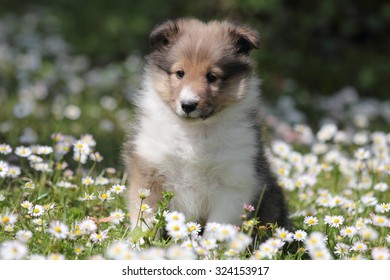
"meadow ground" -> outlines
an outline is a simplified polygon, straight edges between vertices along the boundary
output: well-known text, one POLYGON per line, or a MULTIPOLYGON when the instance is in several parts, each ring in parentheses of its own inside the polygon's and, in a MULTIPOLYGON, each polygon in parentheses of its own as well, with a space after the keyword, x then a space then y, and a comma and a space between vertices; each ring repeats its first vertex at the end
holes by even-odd
MULTIPOLYGON (((131 97, 137 89, 143 60, 131 54, 126 61, 95 68, 84 55, 71 55, 70 47, 57 32, 48 18, 29 13, 21 17, 5 16, 0 22, 0 259, 276 259, 390 259, 390 194, 389 190, 390 176, 390 103, 374 99, 361 99, 352 87, 347 87, 328 97, 317 97, 309 104, 313 115, 309 116, 297 108, 296 103, 292 97, 281 97, 272 109, 264 109, 268 151, 273 168, 286 195, 294 228, 291 232, 276 225, 259 226, 257 220, 247 218, 257 205, 243 205, 242 226, 207 224, 201 236, 200 225, 180 213, 167 211, 167 205, 172 194, 166 192, 150 229, 143 230, 139 227, 131 231, 126 203, 126 178, 120 160, 120 151, 127 126, 132 117, 131 97), (307 125, 318 119, 318 129, 307 125), (165 228, 167 237, 162 234, 165 228)), ((152 211, 143 200, 150 194, 146 190, 139 193, 139 223, 143 223, 143 215, 152 211)))

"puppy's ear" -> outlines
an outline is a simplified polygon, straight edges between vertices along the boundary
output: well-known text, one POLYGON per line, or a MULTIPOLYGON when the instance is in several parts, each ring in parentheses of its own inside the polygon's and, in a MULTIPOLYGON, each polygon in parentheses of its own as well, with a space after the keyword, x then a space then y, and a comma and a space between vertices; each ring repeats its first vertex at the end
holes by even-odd
POLYGON ((244 25, 234 25, 233 23, 230 33, 233 39, 235 45, 237 49, 237 53, 244 54, 248 54, 253 48, 258 49, 260 44, 260 37, 259 33, 248 26, 244 25))
POLYGON ((154 48, 158 46, 166 46, 172 43, 175 39, 177 36, 179 32, 179 27, 176 21, 172 20, 168 20, 156 26, 152 31, 149 38, 150 44, 151 47, 154 48))

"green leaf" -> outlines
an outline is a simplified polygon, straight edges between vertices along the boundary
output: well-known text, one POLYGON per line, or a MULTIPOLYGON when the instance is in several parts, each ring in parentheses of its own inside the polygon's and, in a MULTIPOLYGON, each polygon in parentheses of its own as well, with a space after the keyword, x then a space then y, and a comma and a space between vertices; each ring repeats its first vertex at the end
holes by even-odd
POLYGON ((139 240, 147 235, 147 232, 142 231, 142 228, 138 226, 138 227, 135 228, 129 235, 130 238, 134 243, 139 241, 139 240))

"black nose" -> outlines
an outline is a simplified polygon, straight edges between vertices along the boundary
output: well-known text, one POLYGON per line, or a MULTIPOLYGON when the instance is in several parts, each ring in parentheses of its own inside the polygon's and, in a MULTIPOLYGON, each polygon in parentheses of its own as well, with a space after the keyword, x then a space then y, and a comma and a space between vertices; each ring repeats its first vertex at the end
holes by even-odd
POLYGON ((188 114, 194 111, 196 108, 198 104, 197 102, 183 102, 181 105, 183 111, 187 114, 188 114))

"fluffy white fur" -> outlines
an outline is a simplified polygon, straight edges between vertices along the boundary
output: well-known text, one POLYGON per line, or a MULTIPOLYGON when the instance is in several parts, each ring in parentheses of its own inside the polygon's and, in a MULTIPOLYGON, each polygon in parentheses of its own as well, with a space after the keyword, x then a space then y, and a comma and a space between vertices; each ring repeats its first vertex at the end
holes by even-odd
MULTIPOLYGON (((171 205, 172 210, 176 210, 185 214, 188 219, 192 218, 197 221, 239 224, 243 204, 251 202, 255 194, 259 192, 259 183, 255 173, 254 158, 257 152, 257 144, 256 131, 248 115, 254 112, 258 113, 257 107, 259 103, 258 81, 253 77, 243 80, 240 88, 242 99, 206 120, 185 120, 179 117, 162 101, 160 96, 156 92, 147 72, 142 90, 136 102, 141 112, 139 122, 139 133, 134 143, 136 153, 147 160, 152 166, 161 171, 166 179, 165 189, 173 191, 175 195, 171 205)), ((191 94, 186 91, 184 95, 191 94)))

